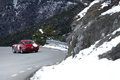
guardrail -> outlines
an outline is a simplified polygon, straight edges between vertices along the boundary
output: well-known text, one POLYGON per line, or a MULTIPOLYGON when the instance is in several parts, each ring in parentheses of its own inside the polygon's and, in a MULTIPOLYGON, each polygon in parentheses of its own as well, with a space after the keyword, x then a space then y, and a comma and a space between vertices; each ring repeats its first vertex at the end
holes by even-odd
POLYGON ((67 49, 68 47, 66 42, 63 42, 55 40, 47 40, 47 42, 49 45, 61 47, 67 49))

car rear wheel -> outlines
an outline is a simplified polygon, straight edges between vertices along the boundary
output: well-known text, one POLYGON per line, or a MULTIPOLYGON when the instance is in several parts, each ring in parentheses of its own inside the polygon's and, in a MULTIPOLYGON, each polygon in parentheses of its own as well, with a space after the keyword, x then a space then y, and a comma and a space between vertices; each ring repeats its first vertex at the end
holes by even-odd
POLYGON ((15 53, 16 53, 16 51, 14 47, 12 47, 12 52, 15 53))

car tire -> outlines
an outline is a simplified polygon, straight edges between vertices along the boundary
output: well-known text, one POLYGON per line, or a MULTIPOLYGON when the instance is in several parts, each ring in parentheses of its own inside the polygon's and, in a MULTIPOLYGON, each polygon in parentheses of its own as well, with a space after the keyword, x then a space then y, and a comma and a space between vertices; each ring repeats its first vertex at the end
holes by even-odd
POLYGON ((37 52, 38 52, 38 50, 34 51, 37 52))
POLYGON ((14 47, 12 47, 12 52, 15 53, 16 53, 16 51, 14 47))
POLYGON ((20 53, 24 53, 22 48, 20 48, 20 53))

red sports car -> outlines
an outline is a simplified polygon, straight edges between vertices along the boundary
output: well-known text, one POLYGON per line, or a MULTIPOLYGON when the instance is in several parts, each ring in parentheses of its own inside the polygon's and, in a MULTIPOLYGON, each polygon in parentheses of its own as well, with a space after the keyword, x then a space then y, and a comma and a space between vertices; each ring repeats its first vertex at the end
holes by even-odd
POLYGON ((29 40, 22 40, 18 43, 20 44, 14 44, 12 47, 13 54, 14 53, 18 52, 23 53, 29 51, 33 51, 38 52, 39 48, 39 45, 34 42, 35 41, 29 40))

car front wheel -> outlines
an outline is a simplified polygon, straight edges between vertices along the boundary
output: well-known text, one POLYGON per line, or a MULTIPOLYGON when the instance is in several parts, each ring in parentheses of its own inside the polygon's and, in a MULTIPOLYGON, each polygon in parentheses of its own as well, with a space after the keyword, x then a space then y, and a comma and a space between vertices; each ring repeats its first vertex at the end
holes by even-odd
POLYGON ((12 52, 15 53, 16 53, 16 51, 14 47, 12 47, 12 52))
POLYGON ((24 53, 22 48, 20 48, 20 53, 24 53))

